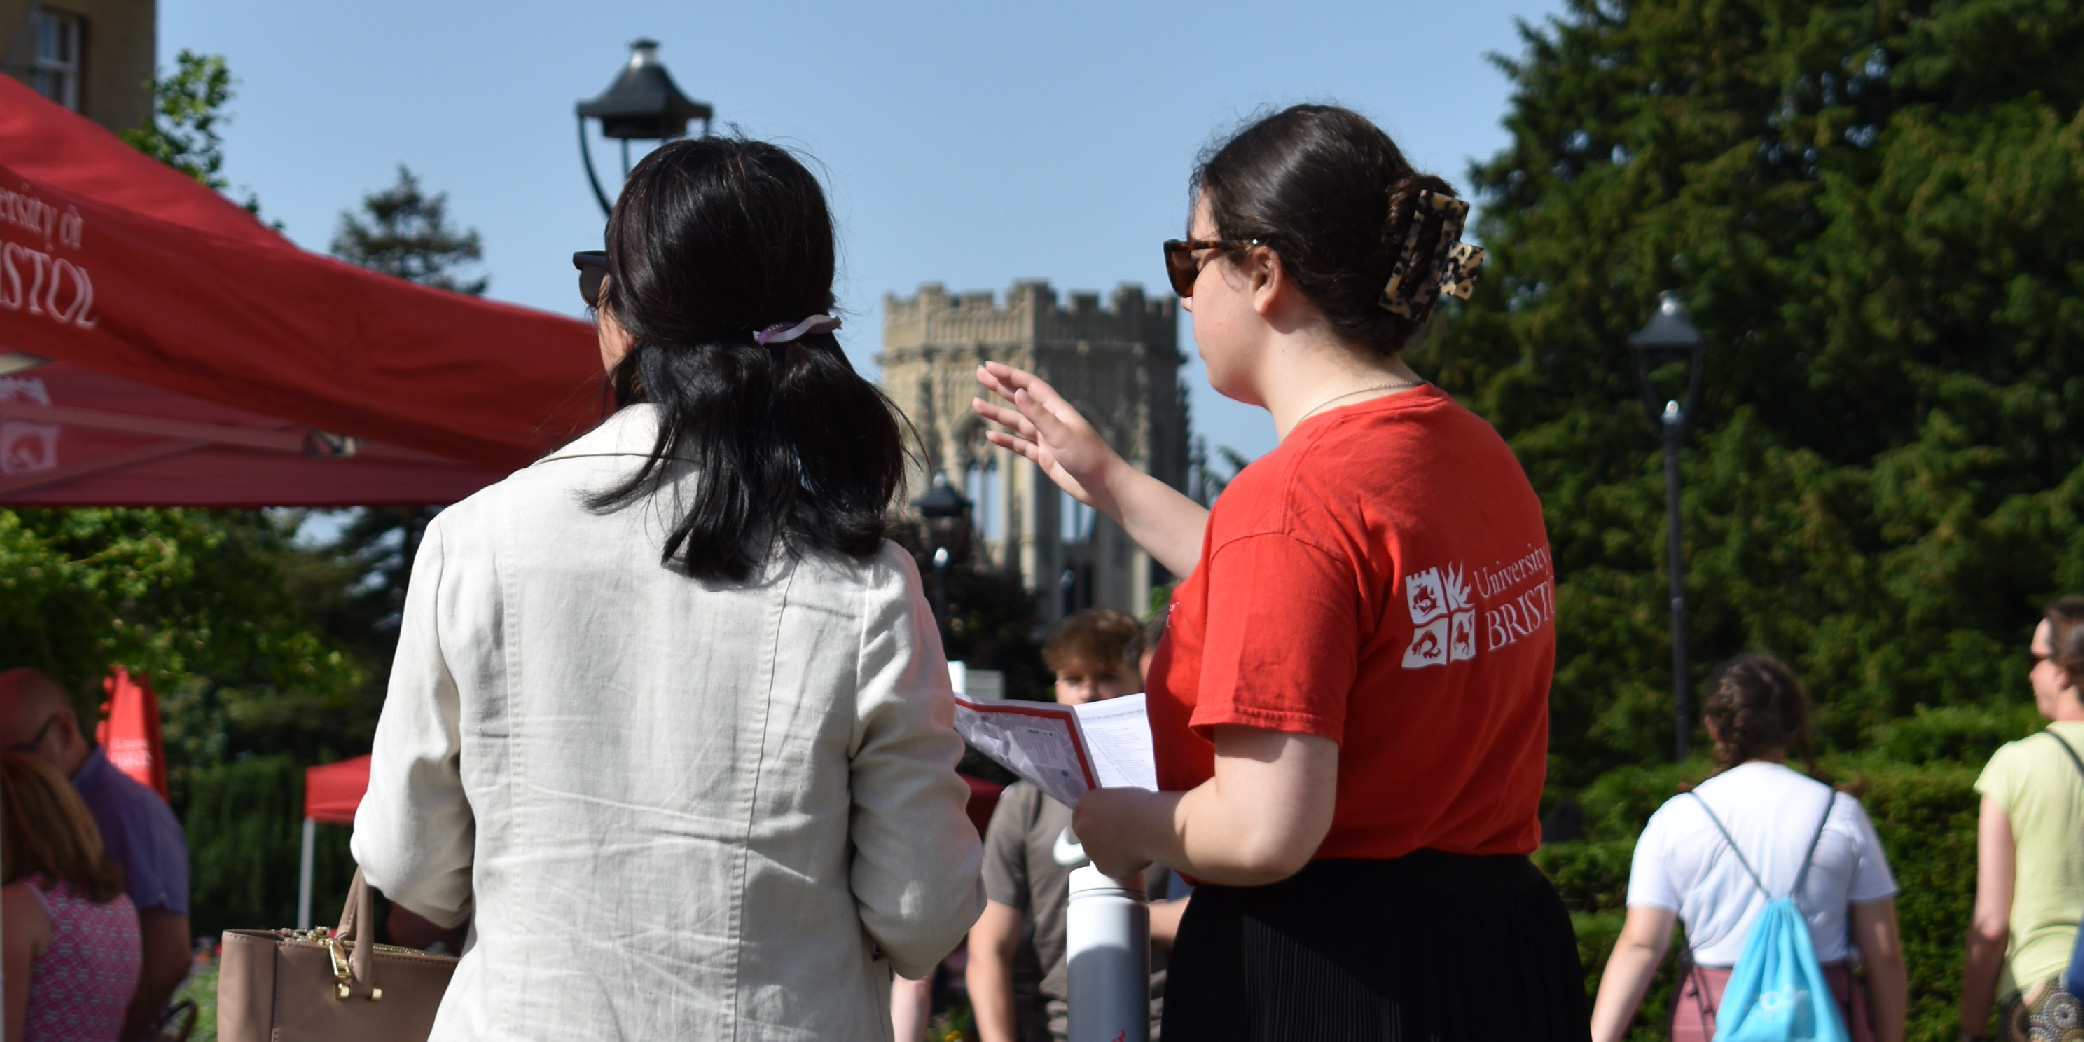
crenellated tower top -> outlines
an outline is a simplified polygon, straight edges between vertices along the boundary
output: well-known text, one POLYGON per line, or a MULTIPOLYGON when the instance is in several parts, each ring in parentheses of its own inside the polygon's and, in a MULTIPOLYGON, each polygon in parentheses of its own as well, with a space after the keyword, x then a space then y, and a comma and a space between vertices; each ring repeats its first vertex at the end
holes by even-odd
POLYGON ((981 361, 999 361, 1036 373, 1070 401, 1127 461, 1176 488, 1184 488, 1187 466, 1187 411, 1179 381, 1178 302, 1168 293, 1153 300, 1137 284, 1118 285, 1105 307, 1098 292, 1073 291, 1060 298, 1045 280, 1016 281, 1001 299, 989 291, 950 293, 939 283, 924 283, 914 296, 885 295, 881 385, 920 435, 925 457, 911 479, 922 490, 937 470, 969 492, 982 529, 985 558, 1020 575, 1041 598, 1045 619, 1088 604, 1106 604, 1140 613, 1153 577, 1149 560, 1108 522, 1065 500, 1031 464, 989 444, 969 401, 981 392, 974 373, 981 361))
POLYGON ((1124 283, 1115 288, 1110 307, 1102 308, 1099 292, 1072 291, 1063 302, 1045 280, 1015 281, 1001 306, 990 291, 968 291, 951 294, 939 283, 925 283, 911 298, 886 293, 884 352, 891 355, 922 347, 962 345, 1019 345, 1079 343, 1153 347, 1168 346, 1177 352, 1177 302, 1168 295, 1157 299, 1147 298, 1140 284, 1124 283))

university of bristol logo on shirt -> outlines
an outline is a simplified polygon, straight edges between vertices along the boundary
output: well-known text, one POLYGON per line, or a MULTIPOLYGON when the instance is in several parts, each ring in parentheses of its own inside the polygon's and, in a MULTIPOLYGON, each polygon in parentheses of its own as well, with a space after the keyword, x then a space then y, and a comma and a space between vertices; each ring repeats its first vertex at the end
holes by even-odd
MULTIPOLYGON (((1404 577, 1407 605, 1415 630, 1402 662, 1405 669, 1424 668, 1475 659, 1478 652, 1478 612, 1474 604, 1469 576, 1459 562, 1411 573, 1404 577)), ((1476 577, 1477 591, 1489 602, 1533 580, 1533 587, 1483 612, 1489 650, 1498 650, 1531 635, 1549 623, 1553 613, 1553 588, 1548 578, 1548 552, 1545 547, 1534 549, 1520 559, 1489 568, 1479 568, 1476 577)))
POLYGON ((1470 589, 1459 565, 1450 565, 1444 570, 1436 567, 1405 577, 1407 603, 1416 631, 1403 660, 1404 668, 1419 668, 1472 659, 1476 656, 1475 615, 1470 600, 1470 589))

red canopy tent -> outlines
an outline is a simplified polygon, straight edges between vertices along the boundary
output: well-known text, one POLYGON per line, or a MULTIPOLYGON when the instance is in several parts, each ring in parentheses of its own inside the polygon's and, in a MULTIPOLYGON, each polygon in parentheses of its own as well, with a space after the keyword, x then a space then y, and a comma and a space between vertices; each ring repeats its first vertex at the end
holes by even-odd
POLYGON ((123 144, 114 134, 0 76, 0 504, 250 506, 451 503, 572 435, 599 415, 598 358, 589 327, 576 320, 417 285, 302 251, 221 195, 123 144))
MULTIPOLYGON (((123 144, 111 133, 7 77, 0 77, 0 505, 296 506, 443 504, 458 500, 576 433, 599 415, 598 358, 589 327, 567 318, 421 286, 302 251, 224 197, 123 144)), ((146 743, 158 725, 149 690, 120 675, 112 683, 107 744, 146 743)), ((366 783, 367 757, 355 786, 347 764, 323 768, 309 791, 335 800, 308 807, 348 821, 366 783)), ((308 925, 311 822, 307 821, 302 919, 308 925)))

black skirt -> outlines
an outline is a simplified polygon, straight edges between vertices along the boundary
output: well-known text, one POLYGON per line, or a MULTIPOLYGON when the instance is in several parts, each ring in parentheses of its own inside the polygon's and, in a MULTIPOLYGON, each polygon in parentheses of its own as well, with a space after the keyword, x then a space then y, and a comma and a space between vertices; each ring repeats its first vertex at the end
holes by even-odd
POLYGON ((1277 1040, 1584 1040, 1590 1037, 1584 978, 1568 913, 1547 878, 1524 856, 1454 856, 1428 849, 1397 860, 1317 860, 1292 878, 1264 887, 1201 886, 1193 892, 1172 953, 1162 1032, 1166 1042, 1273 1042, 1277 1040))

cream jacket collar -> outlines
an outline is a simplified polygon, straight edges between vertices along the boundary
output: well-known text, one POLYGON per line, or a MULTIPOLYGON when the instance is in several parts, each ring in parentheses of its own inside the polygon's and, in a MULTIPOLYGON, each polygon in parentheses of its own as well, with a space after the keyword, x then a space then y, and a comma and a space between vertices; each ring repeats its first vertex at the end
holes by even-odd
POLYGON ((604 420, 589 432, 538 460, 537 464, 563 459, 610 456, 649 456, 654 448, 659 428, 658 410, 654 404, 641 402, 627 405, 604 420))

